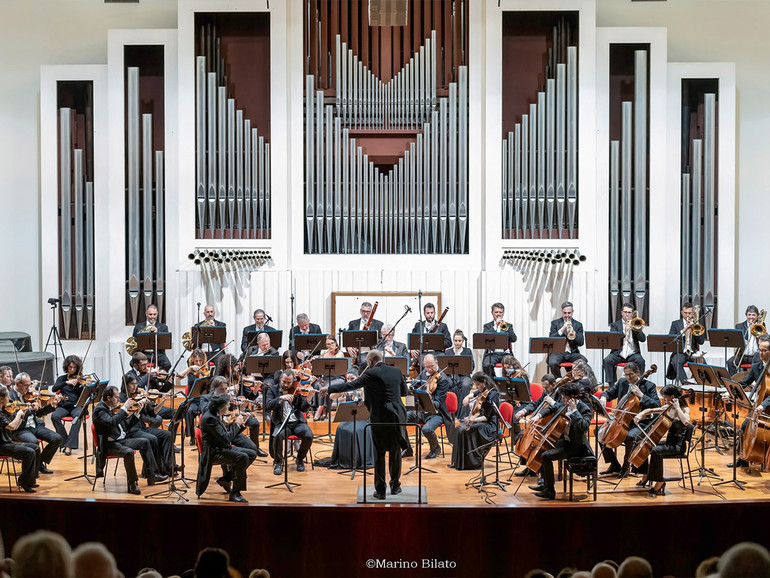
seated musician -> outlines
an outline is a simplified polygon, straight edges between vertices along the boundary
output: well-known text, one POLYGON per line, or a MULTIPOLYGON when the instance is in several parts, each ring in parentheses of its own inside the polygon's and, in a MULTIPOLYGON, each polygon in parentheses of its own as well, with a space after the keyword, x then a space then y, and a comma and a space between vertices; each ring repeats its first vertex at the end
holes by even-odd
MULTIPOLYGON (((39 439, 47 444, 39 455, 39 462, 36 469, 41 473, 48 474, 54 473, 47 466, 51 461, 62 442, 62 437, 55 432, 45 427, 44 416, 53 412, 55 408, 55 400, 42 407, 36 399, 31 404, 20 427, 12 433, 13 441, 24 442, 37 445, 39 439)), ((9 390, 10 401, 24 402, 24 397, 30 393, 32 382, 30 376, 25 371, 16 375, 14 387, 9 390)))
POLYGON ((406 344, 394 340, 395 335, 392 324, 385 324, 380 331, 381 337, 381 341, 377 349, 383 352, 384 357, 405 357, 409 355, 406 344))
POLYGON ((616 368, 619 363, 633 362, 638 366, 640 374, 645 372, 645 359, 641 356, 639 343, 646 341, 646 336, 643 330, 634 329, 631 324, 634 312, 633 305, 624 302, 621 309, 621 319, 612 323, 610 327, 610 332, 623 335, 620 349, 613 350, 603 359, 604 374, 603 379, 611 388, 616 382, 616 368))
POLYGON ((344 357, 344 354, 340 347, 338 342, 334 335, 327 335, 325 344, 327 348, 321 351, 321 357, 326 358, 339 358, 344 357))
POLYGON ((224 416, 228 411, 230 403, 230 397, 226 394, 218 394, 212 396, 206 412, 202 416, 200 427, 202 439, 202 451, 199 457, 199 468, 196 483, 196 495, 200 498, 209 484, 212 464, 216 461, 228 467, 228 474, 220 479, 225 483, 220 483, 229 493, 229 501, 240 503, 248 503, 241 493, 247 489, 246 478, 246 473, 251 457, 243 449, 233 445, 233 441, 244 430, 246 417, 242 415, 237 416, 229 425, 225 423, 224 416))
MULTIPOLYGON (((298 335, 306 335, 310 334, 319 335, 323 333, 319 325, 310 322, 308 315, 304 313, 300 313, 296 317, 297 324, 290 329, 289 336, 289 345, 290 349, 296 349, 295 344, 295 337, 298 335)), ((308 350, 304 351, 298 351, 297 356, 300 361, 304 361, 311 352, 308 350)))
MULTIPOLYGON (((152 304, 147 307, 145 314, 146 316, 146 322, 136 324, 133 330, 133 336, 135 339, 138 334, 155 333, 169 333, 168 326, 158 320, 158 309, 156 305, 152 304)), ((172 368, 170 361, 166 355, 164 349, 157 349, 157 360, 155 360, 155 348, 145 350, 144 352, 155 366, 167 371, 172 368)))
POLYGON ((451 460, 448 467, 460 470, 480 469, 484 459, 496 438, 498 430, 498 419, 499 395, 493 386, 492 380, 484 372, 475 372, 472 377, 473 391, 461 401, 463 405, 471 407, 469 415, 460 422, 456 429, 451 460))
MULTIPOLYGON (((538 411, 540 408, 545 409, 544 402, 546 398, 552 399, 558 404, 561 400, 561 395, 560 391, 556 389, 556 378, 550 374, 545 374, 541 379, 541 384, 543 388, 543 392, 537 400, 533 400, 520 406, 518 410, 514 413, 514 418, 518 421, 528 415, 538 411)), ((535 472, 526 467, 514 474, 520 477, 535 475, 535 472)), ((522 432, 515 438, 518 439, 522 432)))
MULTIPOLYGON (((188 367, 177 374, 179 378, 187 378, 187 385, 185 391, 185 395, 189 396, 196 380, 210 376, 211 370, 208 363, 206 354, 200 349, 194 349, 190 354, 188 361, 188 367)), ((189 436, 189 442, 191 446, 195 446, 194 431, 195 418, 201 414, 200 407, 200 396, 187 401, 188 406, 185 415, 186 432, 189 436)))
POLYGON ((10 456, 17 460, 21 461, 21 472, 18 477, 17 484, 27 493, 34 493, 37 486, 36 480, 38 473, 39 460, 38 456, 40 451, 37 443, 13 442, 13 432, 23 426, 26 412, 20 409, 10 414, 6 406, 10 404, 9 389, 4 385, 0 385, 0 454, 10 456))
POLYGON ((13 371, 11 367, 4 365, 0 367, 0 385, 4 385, 9 388, 13 385, 13 371))
MULTIPOLYGON (((512 379, 522 379, 525 383, 529 393, 530 387, 529 375, 523 368, 521 363, 512 355, 505 355, 501 361, 501 370, 502 376, 499 378, 495 377, 495 382, 496 386, 502 383, 506 384, 506 389, 508 393, 503 397, 503 401, 508 401, 515 409, 521 406, 520 400, 515 399, 513 384, 509 381, 512 379)), ((518 433, 520 428, 518 420, 514 415, 511 421, 512 430, 514 435, 518 433)))
POLYGON ((553 462, 576 457, 588 456, 592 453, 587 437, 587 432, 593 413, 591 407, 581 399, 583 393, 579 385, 573 382, 565 385, 561 390, 562 402, 551 404, 541 414, 543 418, 553 415, 557 416, 561 413, 569 421, 562 436, 551 449, 545 450, 542 454, 542 465, 541 469, 542 483, 534 495, 547 500, 555 499, 555 492, 553 462))
MULTIPOLYGON (((369 320, 372 315, 373 307, 370 302, 363 302, 360 307, 360 318, 354 319, 349 322, 347 330, 352 331, 362 331, 368 325, 368 330, 377 331, 378 336, 383 326, 383 322, 373 318, 369 324, 369 320)), ((360 352, 354 347, 348 347, 347 352, 350 357, 354 359, 358 359, 359 353, 367 353, 370 349, 367 347, 363 347, 360 352)), ((360 368, 362 370, 366 365, 365 360, 363 364, 360 368)))
POLYGON ((584 336, 583 325, 578 321, 573 319, 573 304, 568 301, 561 304, 561 317, 552 321, 550 326, 549 337, 554 338, 564 337, 566 340, 566 344, 564 353, 552 353, 548 355, 547 362, 550 373, 557 377, 561 376, 561 368, 559 364, 569 362, 574 363, 579 360, 587 362, 587 358, 580 353, 579 349, 584 343, 584 336))
MULTIPOLYGON (((673 321, 669 330, 669 334, 678 336, 679 346, 671 355, 668 366, 666 377, 670 379, 676 379, 680 385, 687 382, 687 375, 684 369, 684 364, 703 356, 700 352, 700 346, 704 344, 706 339, 706 332, 698 336, 692 334, 692 326, 696 323, 700 323, 695 318, 693 305, 688 302, 684 302, 681 309, 681 318, 673 321)), ((670 346, 675 349, 675 343, 670 346)))
POLYGON ((685 435, 685 427, 690 424, 689 407, 687 403, 683 398, 681 390, 677 386, 669 384, 663 387, 661 391, 661 396, 663 403, 662 407, 645 409, 633 419, 638 425, 654 414, 664 413, 672 421, 665 440, 657 444, 651 451, 647 473, 636 485, 643 486, 649 481, 655 483, 649 491, 650 495, 665 495, 665 483, 663 473, 663 458, 667 456, 682 454, 685 435))
POLYGON ((267 391, 265 402, 266 409, 271 412, 271 438, 270 453, 274 460, 274 475, 282 475, 284 442, 286 436, 295 434, 300 440, 300 446, 296 456, 297 471, 305 471, 304 462, 313 441, 313 433, 307 424, 305 413, 312 407, 304 395, 293 395, 295 376, 293 371, 287 369, 282 375, 279 383, 271 386, 267 391))
MULTIPOLYGON (((655 384, 646 379, 642 379, 641 369, 633 362, 628 362, 624 369, 624 377, 602 394, 600 400, 603 406, 615 399, 622 400, 629 392, 638 398, 642 410, 661 407, 655 384)), ((602 474, 610 474, 619 473, 620 477, 625 477, 628 472, 630 454, 638 438, 642 433, 639 428, 648 424, 643 421, 640 427, 630 426, 626 435, 624 444, 625 450, 622 468, 618 460, 616 452, 613 448, 604 448, 602 454, 605 461, 609 466, 602 474)), ((638 469, 636 473, 644 473, 645 468, 638 469)), ((614 419, 622 419, 623 415, 616 415, 614 419)))
POLYGON ((241 352, 245 351, 250 347, 254 346, 256 338, 257 337, 251 336, 251 339, 248 334, 256 332, 258 334, 265 331, 273 331, 276 329, 267 324, 266 320, 267 316, 264 310, 260 309, 256 309, 254 312, 253 317, 255 323, 247 326, 243 329, 241 345, 241 352))
MULTIPOLYGON (((138 388, 144 390, 164 390, 170 387, 169 379, 171 379, 167 371, 157 367, 149 367, 149 361, 147 356, 141 352, 135 352, 131 359, 131 370, 127 373, 132 373, 136 376, 138 388)), ((158 415, 161 419, 170 420, 173 416, 173 410, 169 407, 160 407, 158 410, 158 415)))
POLYGON ((735 354, 727 362, 727 369, 729 374, 732 375, 739 371, 739 365, 752 365, 758 349, 757 338, 751 331, 752 326, 758 323, 759 315, 758 308, 754 305, 749 305, 745 312, 745 321, 735 325, 735 329, 742 331, 744 342, 744 346, 736 350, 735 354))
POLYGON ((137 405, 139 409, 130 413, 126 420, 127 438, 143 438, 149 442, 149 451, 143 455, 144 470, 157 472, 156 481, 162 481, 168 476, 172 474, 173 466, 173 448, 172 433, 159 427, 162 420, 156 413, 155 406, 143 397, 142 391, 138 389, 137 381, 131 372, 123 376, 124 391, 119 394, 119 403, 125 403, 132 398, 140 400, 137 405))
MULTIPOLYGON (((257 338, 257 345, 248 348, 243 354, 242 359, 245 365, 245 358, 250 357, 273 356, 278 356, 280 352, 271 346, 270 338, 267 333, 260 333, 257 338)), ((272 374, 263 376, 261 373, 255 373, 250 376, 262 381, 265 386, 271 385, 275 382, 272 374)))
MULTIPOLYGON (((128 426, 127 422, 129 411, 135 402, 129 399, 118 409, 120 404, 118 388, 114 386, 107 386, 102 395, 102 400, 94 407, 93 423, 99 438, 99 444, 97 458, 97 476, 103 476, 107 455, 122 457, 127 477, 128 493, 136 495, 141 494, 138 486, 138 476, 135 465, 134 450, 139 450, 146 465, 154 462, 150 447, 150 442, 143 438, 128 439, 128 426)), ((166 476, 160 476, 157 471, 148 471, 148 485, 152 485, 158 481, 166 480, 166 476)))
MULTIPOLYGON (((234 396, 248 401, 248 405, 253 405, 258 399, 257 387, 261 386, 264 392, 272 382, 272 375, 262 378, 262 374, 254 374, 248 377, 242 377, 238 362, 232 354, 224 354, 218 360, 216 366, 216 377, 221 377, 225 379, 225 386, 220 393, 229 392, 234 396)), ((260 443, 260 423, 256 417, 250 414, 245 423, 249 430, 249 443, 240 443, 241 446, 260 457, 264 457, 268 454, 259 447, 260 443)), ((205 412, 205 402, 201 402, 201 413, 205 412)), ((211 389, 214 395, 215 383, 212 379, 211 389)), ((241 405, 247 405, 247 401, 243 401, 241 405)))
POLYGON ((485 373, 491 377, 495 377, 494 368, 506 354, 512 353, 512 344, 517 341, 517 337, 514 331, 512 324, 503 320, 505 310, 504 305, 498 302, 491 305, 491 312, 493 320, 483 325, 482 332, 487 333, 503 332, 507 334, 507 347, 503 349, 485 351, 482 362, 482 368, 485 373))
MULTIPOLYGON (((450 382, 446 375, 439 371, 436 356, 432 354, 425 354, 424 359, 424 369, 417 377, 412 384, 416 391, 427 391, 429 385, 435 381, 435 388, 431 394, 431 398, 436 413, 430 413, 422 411, 408 410, 407 415, 407 422, 422 424, 422 433, 429 443, 429 452, 424 459, 434 459, 440 455, 441 450, 435 430, 443 423, 446 428, 448 437, 452 440, 454 439, 454 421, 447 408, 446 401, 446 396, 450 388, 450 382)), ((409 447, 402 452, 402 457, 413 457, 413 450, 410 443, 409 447)))
MULTIPOLYGON (((199 324, 204 327, 226 327, 226 323, 218 320, 215 317, 215 311, 214 306, 210 304, 205 306, 203 312, 204 320, 199 324)), ((222 350, 224 345, 223 343, 207 343, 205 344, 200 344, 202 349, 203 349, 210 354, 215 354, 222 350)))
POLYGON ((62 398, 51 417, 54 428, 64 441, 60 448, 66 455, 71 455, 72 450, 79 448, 79 434, 82 420, 73 421, 68 435, 61 418, 68 417, 76 418, 83 412, 83 407, 75 407, 84 386, 81 379, 82 365, 81 359, 73 354, 65 358, 63 362, 63 374, 59 376, 51 389, 52 392, 61 394, 62 398))
MULTIPOLYGON (((437 333, 443 335, 443 347, 437 351, 432 351, 432 353, 437 354, 450 347, 452 342, 448 327, 443 321, 439 323, 436 317, 436 310, 434 304, 430 303, 426 303, 423 307, 423 314, 424 318, 422 322, 422 328, 419 320, 416 322, 412 331, 413 334, 426 333, 437 333)), ((410 353, 412 360, 417 360, 421 357, 419 350, 411 350, 410 353)))
MULTIPOLYGON (((451 389, 456 395, 458 400, 462 400, 470 393, 472 384, 470 375, 475 371, 475 362, 471 349, 465 346, 467 339, 461 330, 457 329, 454 333, 452 340, 452 347, 445 350, 445 355, 450 356, 466 356, 471 358, 471 374, 464 374, 450 375, 451 389)), ((468 406, 459 405, 456 418, 461 419, 467 416, 469 412, 468 406)))

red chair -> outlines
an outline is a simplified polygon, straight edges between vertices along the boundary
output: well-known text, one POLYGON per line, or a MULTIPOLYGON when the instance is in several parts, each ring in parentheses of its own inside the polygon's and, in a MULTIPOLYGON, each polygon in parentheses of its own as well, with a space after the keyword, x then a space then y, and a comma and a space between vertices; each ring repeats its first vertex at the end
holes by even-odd
MULTIPOLYGON (((95 457, 99 452, 99 441, 95 426, 92 422, 91 425, 91 429, 94 452, 95 457)), ((111 459, 116 460, 115 463, 114 477, 117 474, 118 460, 122 459, 122 456, 119 456, 106 454, 106 457, 104 467, 105 473, 107 468, 107 462, 111 459)), ((94 491, 98 476, 95 476, 92 486, 92 491, 94 491)), ((106 487, 106 472, 103 476, 103 487, 106 487)), ((133 450, 135 455, 137 450, 133 450)))
MULTIPOLYGON (((456 394, 453 392, 448 392, 446 398, 446 404, 448 412, 453 418, 458 409, 458 400, 456 394)), ((442 451, 442 457, 445 457, 444 446, 444 439, 446 436, 446 428, 444 423, 442 422, 439 427, 440 439, 442 451)))
POLYGON ((530 395, 532 400, 535 401, 542 396, 544 390, 542 385, 538 383, 534 382, 530 382, 530 395))
MULTIPOLYGON (((508 457, 511 468, 513 468, 513 464, 511 458, 511 451, 507 440, 511 435, 511 430, 501 423, 498 428, 498 441, 502 440, 505 444, 506 448, 506 454, 508 457)), ((500 413, 506 423, 510 424, 513 419, 513 415, 514 413, 512 404, 508 402, 502 402, 499 407, 500 413)))
MULTIPOLYGON (((593 426, 598 426, 606 422, 606 419, 602 416, 591 420, 590 425, 593 426)), ((609 409, 613 408, 615 405, 615 400, 607 402, 606 408, 609 409)), ((603 392, 599 391, 595 391, 593 395, 598 399, 600 399, 603 392)))

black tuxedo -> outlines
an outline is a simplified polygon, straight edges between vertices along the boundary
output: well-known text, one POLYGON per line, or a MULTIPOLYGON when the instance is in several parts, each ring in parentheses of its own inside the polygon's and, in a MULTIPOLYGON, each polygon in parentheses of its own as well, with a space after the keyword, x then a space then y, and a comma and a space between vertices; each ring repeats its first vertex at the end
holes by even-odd
POLYGON ((292 418, 286 422, 282 429, 278 430, 284 423, 286 403, 279 398, 283 395, 280 382, 268 388, 265 395, 265 410, 271 412, 270 435, 270 453, 275 463, 282 462, 286 435, 296 435, 300 440, 300 447, 297 453, 297 462, 303 462, 310 449, 314 436, 312 431, 307 424, 305 413, 312 408, 305 395, 296 395, 290 407, 292 418))
POLYGON ((406 423, 406 411, 400 397, 406 396, 406 384, 403 376, 399 370, 381 362, 367 370, 362 376, 350 382, 329 385, 329 393, 340 393, 357 389, 363 387, 365 403, 370 412, 370 421, 372 425, 372 435, 375 452, 375 490, 384 496, 386 487, 385 472, 385 454, 389 453, 390 486, 392 491, 400 487, 401 461, 401 450, 409 447, 406 429, 392 424, 406 423))
MULTIPOLYGON (((149 349, 143 351, 147 356, 149 361, 156 364, 160 368, 167 370, 171 370, 171 364, 163 349, 157 349, 158 359, 155 360, 155 349, 149 349)), ((132 335, 135 337, 139 334, 145 334, 150 332, 143 331, 147 325, 147 322, 135 324, 132 335)), ((158 333, 168 333, 169 331, 168 326, 160 321, 156 321, 155 325, 158 333)))
POLYGON ((756 391, 761 377, 762 377, 765 366, 760 357, 756 355, 751 367, 746 375, 740 382, 742 386, 749 386, 753 384, 753 386, 749 393, 753 394, 756 391))
POLYGON ((258 330, 255 323, 247 326, 243 329, 241 345, 241 350, 244 351, 250 346, 257 346, 257 341, 256 337, 252 336, 254 342, 249 343, 248 333, 257 331, 261 332, 266 331, 274 331, 276 329, 266 324, 258 330))
MULTIPOLYGON (((38 445, 38 439, 43 440, 47 444, 38 456, 37 468, 40 468, 41 463, 49 464, 56 454, 56 450, 60 447, 63 439, 59 434, 45 427, 45 422, 40 418, 54 411, 53 404, 49 403, 48 405, 37 410, 36 412, 28 411, 24 418, 20 427, 11 434, 14 441, 38 445)), ((9 387, 9 397, 10 401, 24 401, 21 395, 15 388, 9 387)))
MULTIPOLYGON (((452 341, 450 333, 446 323, 443 322, 438 325, 438 327, 433 333, 439 333, 443 335, 444 340, 444 344, 442 349, 446 349, 452 346, 452 341)), ((412 333, 416 334, 420 334, 420 323, 419 321, 415 323, 412 333)), ((423 334, 428 332, 423 325, 423 334)), ((514 340, 515 342, 515 335, 514 340)))
MULTIPOLYGON (((640 366, 640 372, 644 373, 645 369, 645 361, 641 354, 639 343, 646 341, 646 336, 642 330, 633 330, 631 332, 634 350, 625 358, 621 356, 623 345, 623 341, 621 341, 621 348, 613 350, 604 358, 603 363, 604 374, 602 380, 612 386, 616 381, 616 368, 619 363, 628 362, 633 362, 640 366)), ((624 330, 624 324, 622 319, 612 323, 610 327, 610 332, 621 334, 624 340, 625 333, 624 330)))
POLYGON ((246 490, 246 469, 257 455, 232 445, 244 428, 234 423, 227 427, 219 416, 207 411, 201 417, 200 426, 202 441, 202 451, 199 457, 199 468, 196 483, 196 494, 199 498, 208 486, 210 479, 212 466, 215 461, 223 464, 223 469, 228 468, 224 479, 232 482, 232 491, 237 492, 246 490))
MULTIPOLYGON (((383 322, 376 319, 373 319, 368 329, 376 331, 378 336, 381 334, 381 330, 383 325, 383 322)), ((350 320, 347 330, 357 331, 361 330, 360 326, 361 318, 350 320)))
MULTIPOLYGON (((507 336, 507 340, 508 344, 506 350, 489 350, 485 351, 482 362, 482 370, 491 377, 495 377, 494 369, 495 365, 500 362, 504 356, 512 352, 512 344, 517 341, 517 337, 513 328, 512 324, 508 323, 507 336)), ((483 325, 483 333, 496 333, 495 328, 495 321, 493 320, 483 325)))
MULTIPOLYGON (((545 483, 546 491, 554 492, 554 481, 553 462, 574 457, 587 456, 593 454, 586 436, 593 413, 591 407, 582 401, 577 401, 576 411, 564 413, 569 419, 569 425, 564 435, 556 444, 554 448, 546 451, 542 454, 542 463, 541 474, 545 483)), ((563 402, 543 412, 544 417, 565 408, 563 402)))
MULTIPOLYGON (((584 345, 584 332, 582 323, 572 318, 571 324, 575 333, 575 339, 566 341, 573 352, 555 353, 548 355, 547 363, 550 373, 558 378, 561 374, 561 363, 569 362, 573 363, 578 360, 582 360, 587 362, 587 358, 580 354, 578 347, 584 345)), ((566 330, 562 336, 559 332, 565 324, 564 320, 561 317, 551 322, 549 333, 549 337, 554 338, 566 338, 566 330)))
MULTIPOLYGON (((669 360, 666 375, 667 379, 672 379, 676 378, 681 384, 687 381, 687 376, 684 370, 684 364, 692 360, 692 356, 684 353, 686 345, 686 335, 680 335, 685 327, 684 322, 681 318, 672 322, 668 334, 680 336, 671 345, 672 353, 669 360)), ((700 350, 700 346, 704 344, 706 340, 706 333, 700 336, 692 336, 692 349, 695 353, 700 350)))
MULTIPOLYGON (((144 438, 149 442, 151 453, 154 459, 154 464, 145 464, 146 469, 153 471, 157 470, 160 474, 171 475, 173 467, 173 454, 172 431, 161 429, 162 419, 149 405, 145 405, 139 413, 133 415, 126 420, 128 428, 127 434, 129 438, 144 438)), ((120 404, 127 400, 125 393, 120 393, 120 404)))
MULTIPOLYGON (((93 422, 99 441, 97 456, 97 476, 104 475, 104 468, 106 464, 107 456, 122 457, 129 485, 138 481, 138 476, 135 465, 134 456, 134 450, 138 449, 142 454, 143 460, 150 451, 150 441, 141 438, 129 439, 128 434, 127 414, 122 408, 114 415, 112 409, 103 400, 94 407, 93 422)), ((147 460, 155 462, 151 457, 147 460)), ((149 473, 156 475, 154 471, 149 473)))
POLYGON ((727 361, 727 371, 732 375, 739 371, 738 365, 739 359, 741 364, 753 364, 754 359, 758 357, 757 349, 755 347, 755 354, 751 355, 745 355, 743 354, 746 347, 748 345, 749 339, 753 337, 749 332, 750 327, 748 321, 743 321, 743 322, 735 325, 735 329, 740 330, 742 333, 744 341, 744 345, 736 349, 734 356, 727 361))
MULTIPOLYGON (((435 414, 412 410, 407 411, 407 422, 412 423, 423 423, 422 432, 429 443, 431 451, 437 449, 439 445, 435 431, 443 422, 451 442, 454 442, 454 421, 447 408, 446 397, 451 387, 451 382, 445 374, 441 373, 431 398, 436 412, 435 414)), ((424 369, 413 383, 413 388, 424 390, 429 378, 427 373, 424 369)))
MULTIPOLYGON (((290 329, 289 336, 289 348, 293 350, 295 349, 295 336, 303 334, 297 324, 290 329)), ((313 323, 309 323, 308 330, 307 334, 319 335, 323 335, 322 330, 319 325, 313 323)), ((323 348, 323 342, 321 347, 320 345, 319 350, 323 348)))
MULTIPOLYGON (((470 374, 463 375, 448 376, 452 385, 452 389, 455 393, 460 403, 471 391, 472 385, 470 374)), ((464 406, 458 402, 458 409, 455 418, 460 419, 469 416, 470 406, 464 406)), ((466 356, 471 358, 471 374, 475 371, 475 362, 471 348, 463 347, 459 355, 466 356)), ((455 356, 456 354, 453 348, 445 349, 445 356, 455 356)))
MULTIPOLYGON (((35 483, 40 463, 40 450, 36 440, 32 442, 23 441, 19 442, 13 442, 13 435, 14 432, 8 429, 8 425, 16 418, 16 414, 10 414, 4 411, 0 411, 0 455, 9 456, 21 462, 21 472, 18 477, 17 483, 25 489, 31 489, 35 483)), ((8 468, 12 465, 7 463, 3 466, 8 468)))

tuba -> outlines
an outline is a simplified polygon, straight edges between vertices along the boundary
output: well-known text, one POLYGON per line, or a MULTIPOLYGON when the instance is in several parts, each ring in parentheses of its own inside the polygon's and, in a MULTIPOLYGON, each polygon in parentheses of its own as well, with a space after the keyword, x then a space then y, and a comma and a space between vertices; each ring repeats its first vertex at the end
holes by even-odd
POLYGON ((132 336, 126 340, 125 344, 125 348, 127 352, 129 355, 133 355, 137 350, 137 344, 136 339, 132 336))

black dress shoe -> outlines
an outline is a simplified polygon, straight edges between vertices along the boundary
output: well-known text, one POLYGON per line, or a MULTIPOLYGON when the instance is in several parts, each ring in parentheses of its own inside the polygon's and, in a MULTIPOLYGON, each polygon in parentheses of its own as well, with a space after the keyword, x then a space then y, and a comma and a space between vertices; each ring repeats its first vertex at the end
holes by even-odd
POLYGON ((224 490, 224 491, 228 493, 232 493, 232 487, 231 482, 222 477, 221 477, 216 480, 217 484, 221 486, 224 490))
POLYGON ((256 452, 258 457, 267 457, 268 455, 268 453, 260 448, 257 448, 256 452))
POLYGON ((248 503, 248 502, 240 493, 240 492, 235 491, 237 492, 232 492, 229 497, 229 501, 239 503, 248 503))
POLYGON ((182 465, 178 464, 174 466, 173 471, 175 473, 182 473, 183 471, 182 465))
POLYGON ((174 452, 177 453, 181 453, 181 448, 177 447, 179 446, 174 446, 174 452))
POLYGON ((610 467, 601 472, 600 471, 600 475, 607 475, 616 474, 620 472, 621 472, 621 467, 618 465, 611 465, 610 467))
POLYGON ((534 472, 530 469, 526 467, 525 468, 521 470, 516 472, 514 475, 518 477, 522 477, 534 475, 534 472))
POLYGON ((129 483, 127 488, 127 492, 134 495, 140 495, 141 493, 139 489, 138 484, 137 482, 133 482, 129 483))
POLYGON ((380 493, 376 491, 373 494, 373 498, 380 500, 384 500, 386 497, 384 493, 380 493))
POLYGON ((544 489, 535 493, 535 496, 548 500, 554 500, 555 498, 555 491, 551 490, 544 489))
POLYGON ((274 469, 273 471, 274 475, 281 475, 282 473, 282 464, 279 462, 278 462, 274 464, 274 469))
POLYGON ((41 463, 39 470, 40 473, 45 474, 52 474, 55 473, 51 470, 47 468, 45 464, 41 463))
POLYGON ((297 460, 297 470, 298 472, 302 472, 306 470, 305 469, 304 461, 300 460, 297 460))
POLYGON ((438 457, 440 453, 440 446, 436 446, 438 447, 431 449, 429 453, 425 456, 425 459, 434 459, 438 457))
POLYGON ((159 475, 151 475, 147 478, 147 482, 149 486, 151 486, 168 480, 168 476, 167 475, 163 475, 157 474, 159 475))
POLYGON ((36 493, 36 490, 33 488, 36 486, 30 486, 20 485, 21 489, 25 492, 28 493, 36 493))
POLYGON ((534 491, 541 491, 545 489, 545 484, 538 484, 536 485, 528 486, 528 488, 534 491))
POLYGON ((735 463, 728 463, 727 466, 728 468, 741 467, 748 467, 749 463, 745 460, 739 458, 735 463))
POLYGON ((395 488, 391 488, 391 495, 395 495, 400 494, 402 493, 402 489, 401 486, 399 486, 395 488))
POLYGON ((413 457, 413 450, 410 448, 409 448, 402 451, 401 456, 402 458, 406 458, 413 457))

